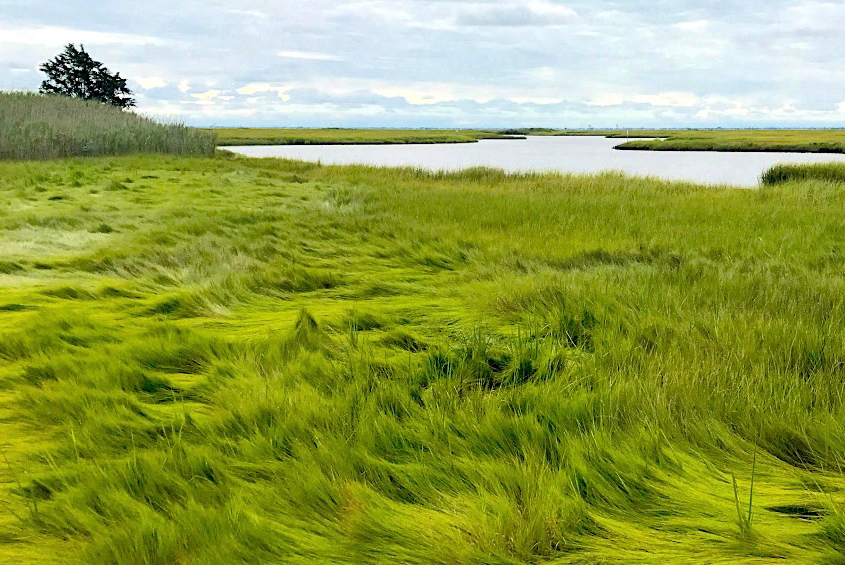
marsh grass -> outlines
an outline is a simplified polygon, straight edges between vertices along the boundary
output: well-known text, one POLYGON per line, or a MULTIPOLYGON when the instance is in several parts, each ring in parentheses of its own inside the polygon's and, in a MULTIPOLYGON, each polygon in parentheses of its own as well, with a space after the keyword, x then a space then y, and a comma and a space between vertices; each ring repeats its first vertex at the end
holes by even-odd
MULTIPOLYGON (((663 138, 656 140, 633 140, 618 145, 616 149, 629 150, 690 151, 817 153, 845 153, 845 129, 809 129, 797 130, 775 129, 744 129, 738 130, 724 129, 692 130, 670 130, 636 131, 636 137, 652 137, 663 138)), ((626 137, 625 132, 617 131, 607 133, 609 137, 620 138, 626 137)))
POLYGON ((628 150, 680 151, 764 152, 786 152, 841 153, 845 152, 845 129, 643 129, 600 129, 580 130, 576 129, 560 130, 545 128, 506 129, 501 131, 518 135, 599 136, 627 141, 617 145, 615 149, 628 150))
POLYGON ((30 93, 0 92, 0 159, 44 159, 79 156, 121 155, 143 153, 164 153, 181 155, 208 156, 214 153, 215 144, 213 134, 178 124, 162 124, 130 112, 105 104, 59 96, 49 96, 30 93))
POLYGON ((554 136, 601 136, 622 140, 616 149, 629 150, 683 151, 844 153, 845 149, 845 129, 809 129, 797 130, 775 129, 621 129, 563 130, 548 128, 522 128, 498 130, 426 130, 317 128, 214 128, 219 145, 295 145, 453 143, 473 142, 483 139, 520 139, 527 135, 554 136))
POLYGON ((313 128, 216 128, 212 130, 220 146, 266 145, 305 145, 392 144, 468 143, 476 142, 481 139, 508 139, 521 137, 491 130, 475 130, 459 129, 447 130, 423 129, 313 128))
POLYGON ((764 185, 773 185, 793 181, 819 181, 833 183, 845 183, 845 163, 834 163, 802 164, 779 164, 771 167, 762 174, 760 182, 764 185))
POLYGON ((797 190, 798 182, 757 191, 718 189, 618 175, 507 174, 490 168, 434 173, 412 168, 330 167, 288 160, 203 159, 146 156, 0 164, 0 362, 0 431, 8 464, 0 467, 0 561, 115 563, 516 563, 841 561, 843 533, 845 290, 840 242, 845 240, 845 215, 838 192, 797 190))

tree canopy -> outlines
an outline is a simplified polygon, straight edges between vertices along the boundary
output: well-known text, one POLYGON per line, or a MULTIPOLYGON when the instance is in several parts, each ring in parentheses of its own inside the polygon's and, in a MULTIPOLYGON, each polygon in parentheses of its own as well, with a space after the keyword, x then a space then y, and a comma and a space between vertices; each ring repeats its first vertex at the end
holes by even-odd
POLYGON ((112 74, 103 64, 93 59, 85 50, 82 44, 78 49, 72 44, 68 44, 63 52, 39 67, 49 78, 41 83, 40 92, 47 94, 56 94, 89 100, 95 100, 123 108, 132 107, 135 103, 132 93, 126 85, 126 80, 117 73, 112 74))

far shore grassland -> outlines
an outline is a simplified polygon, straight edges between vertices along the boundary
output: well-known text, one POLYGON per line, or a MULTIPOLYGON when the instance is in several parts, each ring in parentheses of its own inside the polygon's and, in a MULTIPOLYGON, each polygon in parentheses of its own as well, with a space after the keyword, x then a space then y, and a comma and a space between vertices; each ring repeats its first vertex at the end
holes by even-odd
POLYGON ((364 129, 252 128, 214 128, 213 132, 217 135, 218 145, 353 144, 454 143, 476 142, 481 139, 518 139, 526 135, 599 136, 621 139, 617 150, 768 152, 845 153, 845 129, 594 129, 578 129, 566 130, 543 128, 524 128, 493 130, 364 129))
POLYGON ((623 140, 616 148, 622 150, 682 151, 762 152, 845 153, 845 129, 583 129, 561 130, 541 128, 500 130, 499 131, 521 135, 601 136, 623 140))
POLYGON ((510 174, 487 167, 448 172, 241 158, 222 152, 210 157, 155 154, 50 159, 36 140, 32 155, 0 162, 0 564, 220 565, 235 563, 411 565, 567 565, 642 563, 844 563, 845 555, 845 176, 840 166, 791 166, 772 169, 756 191, 620 175, 510 174))
POLYGON ((510 139, 514 137, 502 134, 496 131, 457 129, 357 129, 335 128, 214 128, 210 130, 216 135, 218 145, 223 146, 267 145, 302 145, 389 144, 476 143, 480 139, 510 139))
MULTIPOLYGON (((845 153, 845 129, 784 130, 770 129, 768 130, 678 130, 666 131, 654 136, 666 139, 648 140, 635 140, 620 144, 616 149, 627 150, 692 151, 750 152, 840 153, 845 153)), ((617 132, 613 137, 621 138, 624 134, 617 132)))

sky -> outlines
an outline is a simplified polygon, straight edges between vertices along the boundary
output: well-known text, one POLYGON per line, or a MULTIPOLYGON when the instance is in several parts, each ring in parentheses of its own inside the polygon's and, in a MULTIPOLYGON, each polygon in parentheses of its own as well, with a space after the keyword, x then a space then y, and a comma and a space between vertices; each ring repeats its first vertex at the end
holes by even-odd
POLYGON ((59 53, 66 43, 83 44, 92 57, 129 80, 140 114, 199 126, 384 127, 845 127, 845 2, 758 0, 278 0, 135 0, 0 0, 0 90, 37 90, 44 77, 37 67, 59 53))

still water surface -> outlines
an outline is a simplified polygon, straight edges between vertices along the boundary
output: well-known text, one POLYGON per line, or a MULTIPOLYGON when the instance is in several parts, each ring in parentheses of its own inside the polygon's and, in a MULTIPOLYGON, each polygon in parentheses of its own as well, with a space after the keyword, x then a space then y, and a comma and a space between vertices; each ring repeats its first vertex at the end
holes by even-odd
POLYGON ((835 154, 621 151, 612 148, 625 140, 596 137, 559 137, 531 136, 524 140, 483 140, 477 143, 392 145, 337 145, 224 147, 231 151, 253 157, 279 157, 321 162, 325 164, 367 164, 387 166, 417 166, 434 170, 452 170, 475 166, 489 166, 511 171, 550 171, 590 173, 608 170, 618 170, 629 174, 712 184, 725 184, 748 187, 757 186, 762 172, 775 163, 811 163, 835 161, 845 162, 845 155, 835 154))

